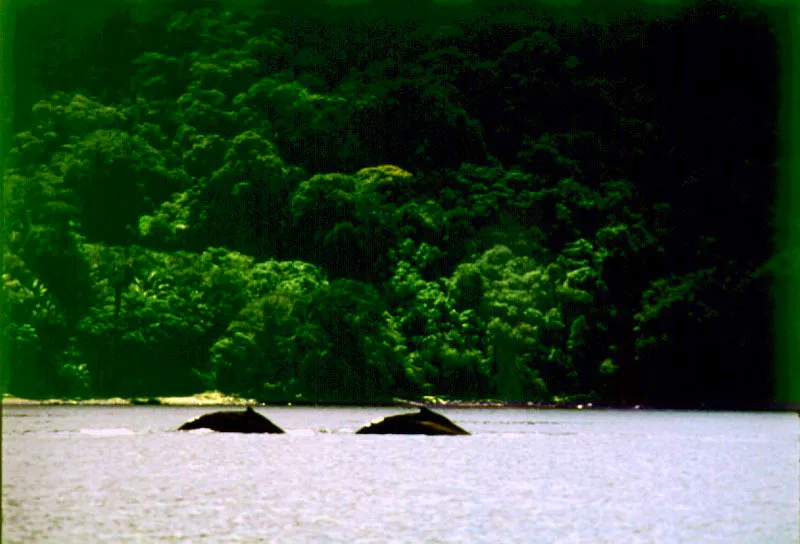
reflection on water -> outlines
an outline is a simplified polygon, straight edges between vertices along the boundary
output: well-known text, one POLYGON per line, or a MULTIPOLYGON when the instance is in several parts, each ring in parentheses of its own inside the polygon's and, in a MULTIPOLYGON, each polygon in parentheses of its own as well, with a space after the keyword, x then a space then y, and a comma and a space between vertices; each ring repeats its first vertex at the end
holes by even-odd
POLYGON ((443 414, 474 434, 464 437, 353 435, 354 431, 371 420, 400 412, 394 409, 332 408, 263 408, 258 411, 287 431, 287 435, 250 435, 174 431, 182 423, 210 409, 170 407, 4 407, 3 420, 3 543, 57 542, 442 542, 592 542, 653 542, 798 543, 798 470, 800 434, 797 415, 766 413, 638 412, 503 410, 441 410, 443 414))

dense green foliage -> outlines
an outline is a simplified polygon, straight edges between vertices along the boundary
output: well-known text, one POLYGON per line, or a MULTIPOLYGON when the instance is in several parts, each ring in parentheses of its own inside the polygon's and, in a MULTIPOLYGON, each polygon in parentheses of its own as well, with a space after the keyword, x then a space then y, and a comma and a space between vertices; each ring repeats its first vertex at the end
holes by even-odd
POLYGON ((420 3, 419 14, 300 1, 282 9, 252 1, 235 9, 211 3, 171 3, 146 15, 123 9, 105 18, 100 38, 59 50, 52 42, 33 45, 36 9, 19 12, 18 46, 32 49, 18 60, 19 89, 14 145, 5 176, 7 244, 4 254, 4 331, 9 340, 7 388, 20 396, 177 395, 211 388, 272 401, 363 402, 428 395, 544 402, 587 397, 608 402, 731 405, 764 401, 770 392, 768 278, 755 272, 768 258, 770 189, 754 182, 773 177, 776 62, 767 24, 758 16, 708 2, 685 17, 568 22, 523 8, 420 3), (694 52, 692 66, 674 57, 679 41, 694 52), (682 78, 707 91, 687 94, 682 78))

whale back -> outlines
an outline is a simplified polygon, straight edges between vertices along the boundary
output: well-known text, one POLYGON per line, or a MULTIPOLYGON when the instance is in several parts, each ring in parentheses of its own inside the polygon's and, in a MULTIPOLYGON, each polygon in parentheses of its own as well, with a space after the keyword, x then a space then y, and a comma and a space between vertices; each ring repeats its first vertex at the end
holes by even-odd
POLYGON ((203 428, 207 428, 219 432, 260 433, 281 434, 285 432, 269 420, 249 407, 244 412, 223 411, 206 414, 183 424, 178 430, 185 431, 203 428))
POLYGON ((389 416, 380 421, 371 424, 358 430, 355 434, 411 434, 434 435, 467 435, 471 434, 445 417, 430 410, 423 406, 418 413, 389 416))
POLYGON ((453 431, 453 434, 461 434, 470 435, 468 432, 454 423, 449 419, 442 415, 432 411, 426 407, 420 407, 419 418, 424 421, 453 431))

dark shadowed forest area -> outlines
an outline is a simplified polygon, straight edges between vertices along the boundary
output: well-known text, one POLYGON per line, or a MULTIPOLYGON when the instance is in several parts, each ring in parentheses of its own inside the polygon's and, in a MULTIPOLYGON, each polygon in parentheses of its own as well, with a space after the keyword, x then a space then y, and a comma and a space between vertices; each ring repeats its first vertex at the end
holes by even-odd
POLYGON ((5 223, 2 322, 9 346, 2 388, 22 397, 65 397, 178 395, 213 389, 270 402, 371 403, 397 398, 490 399, 547 403, 584 402, 683 407, 748 407, 768 403, 773 392, 773 280, 766 265, 773 252, 779 50, 771 17, 716 0, 653 13, 626 11, 602 18, 498 1, 387 3, 334 4, 316 0, 230 2, 171 0, 76 8, 70 2, 20 4, 14 33, 14 140, 4 169, 5 223))

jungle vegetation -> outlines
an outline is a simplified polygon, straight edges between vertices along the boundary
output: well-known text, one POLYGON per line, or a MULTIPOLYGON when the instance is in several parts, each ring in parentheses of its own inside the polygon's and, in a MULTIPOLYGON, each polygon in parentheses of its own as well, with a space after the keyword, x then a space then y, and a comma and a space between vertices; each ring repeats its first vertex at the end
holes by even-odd
POLYGON ((770 257, 774 190, 777 56, 774 36, 766 16, 710 0, 663 15, 628 12, 606 20, 562 16, 534 6, 482 0, 457 4, 418 2, 412 11, 384 3, 173 1, 121 5, 76 27, 62 24, 66 9, 50 3, 23 6, 16 12, 14 141, 4 169, 5 225, 2 320, 8 348, 2 386, 20 396, 61 397, 175 395, 212 389, 273 402, 368 402, 435 395, 451 398, 546 402, 570 400, 678 406, 737 406, 765 402, 772 388, 770 278, 763 267, 770 257))

